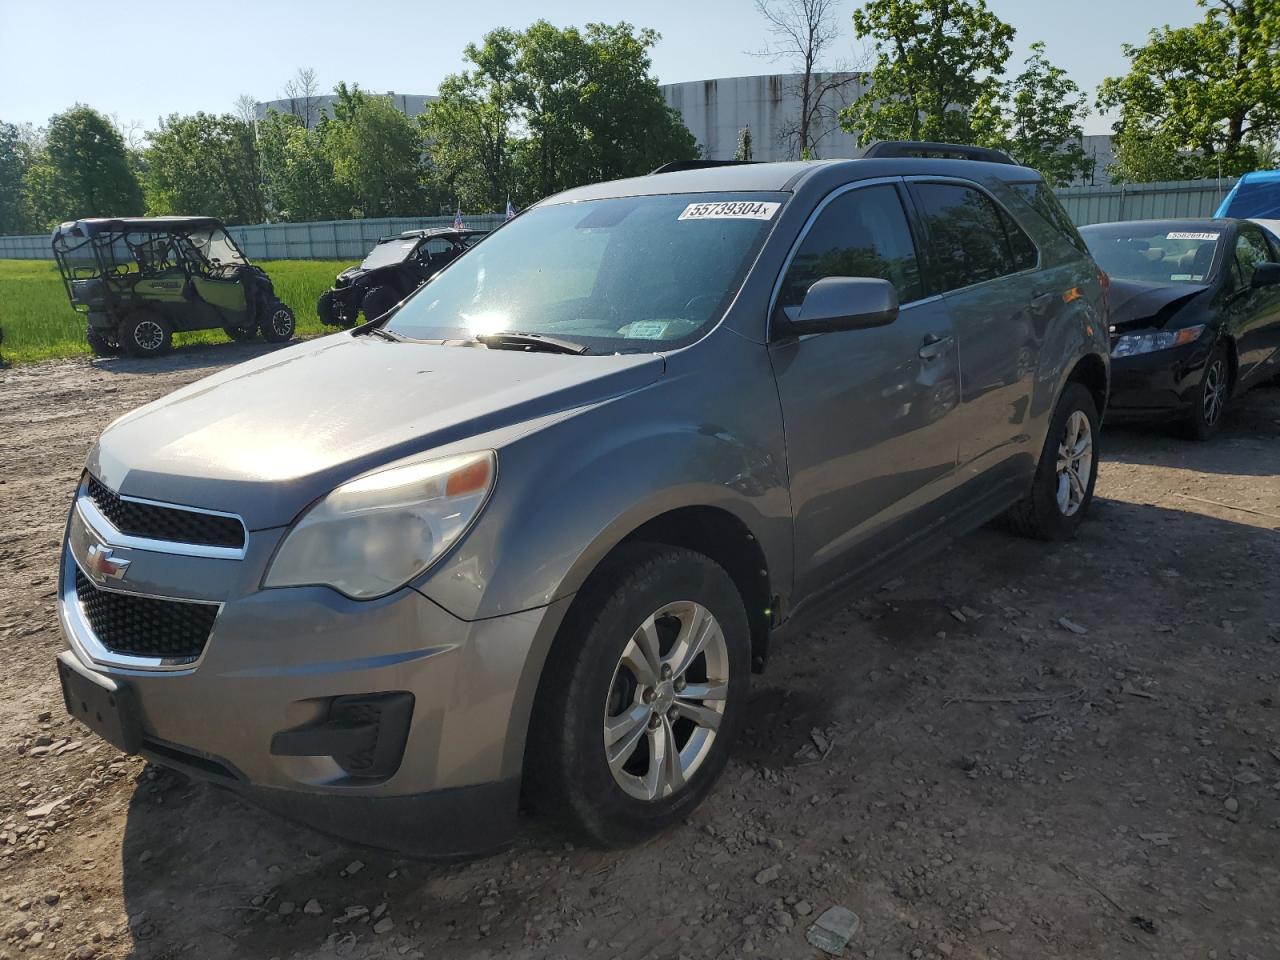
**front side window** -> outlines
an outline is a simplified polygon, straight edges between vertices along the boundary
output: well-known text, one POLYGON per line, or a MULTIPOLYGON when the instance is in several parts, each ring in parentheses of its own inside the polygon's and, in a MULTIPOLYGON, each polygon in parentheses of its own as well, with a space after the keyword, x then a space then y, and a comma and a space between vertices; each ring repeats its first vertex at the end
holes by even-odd
POLYGON ((410 339, 463 340, 504 332, 534 334, 573 341, 593 353, 632 352, 670 349, 691 342, 717 322, 741 284, 752 261, 781 210, 786 194, 677 194, 603 199, 539 206, 514 219, 458 259, 396 311, 387 328, 410 339))
POLYGON ((1258 264, 1271 261, 1270 253, 1264 237, 1259 232, 1243 226, 1238 233, 1235 248, 1235 259, 1238 271, 1237 275, 1243 289, 1251 285, 1258 264))
POLYGON ((942 293, 980 283, 1024 269, 1018 265, 1010 246, 1001 212, 990 198, 977 189, 954 184, 922 183, 913 185, 913 192, 929 233, 929 244, 942 293))
POLYGON ((811 285, 827 277, 867 277, 888 280, 896 288, 901 304, 917 300, 923 296, 917 255, 909 226, 896 188, 890 185, 878 185, 855 189, 840 195, 825 206, 803 240, 784 277, 778 303, 784 307, 799 306, 811 285))

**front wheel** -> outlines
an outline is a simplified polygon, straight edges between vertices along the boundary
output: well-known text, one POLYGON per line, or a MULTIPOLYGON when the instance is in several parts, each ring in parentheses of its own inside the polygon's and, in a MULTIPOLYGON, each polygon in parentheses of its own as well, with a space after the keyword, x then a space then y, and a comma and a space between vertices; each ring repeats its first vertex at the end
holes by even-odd
POLYGON ((290 307, 277 300, 259 326, 265 340, 272 343, 285 343, 293 337, 296 324, 294 314, 290 307))
POLYGON ((121 326, 118 339, 124 351, 135 357, 153 357, 162 355, 170 350, 172 343, 172 329, 168 321, 162 316, 148 312, 136 313, 124 321, 121 326))
POLYGON ((1055 409, 1029 494, 1009 512, 1007 519, 1015 531, 1025 536, 1046 540, 1061 540, 1073 537, 1084 519, 1092 499, 1097 474, 1099 423, 1097 408, 1091 392, 1081 383, 1069 382, 1064 390, 1055 409))
POLYGON ((546 665, 530 729, 525 769, 529 796, 537 808, 562 818, 570 829, 595 843, 609 847, 638 842, 683 819, 702 801, 723 769, 746 704, 751 657, 749 626, 742 600, 729 574, 707 557, 692 550, 638 542, 621 548, 581 591, 546 665))
POLYGON ((1192 408, 1186 424, 1187 434, 1193 439, 1202 441, 1210 439, 1217 434, 1222 424, 1229 397, 1230 377, 1227 352, 1221 345, 1214 349, 1206 363, 1199 385, 1193 393, 1192 408))

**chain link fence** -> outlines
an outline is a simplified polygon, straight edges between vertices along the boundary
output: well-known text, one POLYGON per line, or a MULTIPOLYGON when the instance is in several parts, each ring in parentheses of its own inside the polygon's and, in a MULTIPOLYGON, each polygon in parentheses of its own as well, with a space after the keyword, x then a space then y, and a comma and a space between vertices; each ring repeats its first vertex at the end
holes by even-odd
MULTIPOLYGON (((454 220, 449 216, 436 217, 371 219, 301 223, 283 223, 228 227, 229 231, 250 260, 301 259, 361 260, 379 238, 409 230, 450 227, 454 220)), ((1124 220, 1211 216, 1236 180, 1226 179, 1219 181, 1191 181, 1059 188, 1056 193, 1077 225, 1124 220)), ((0 237, 0 259, 53 259, 49 235, 0 237)), ((464 216, 467 228, 493 229, 506 220, 502 214, 464 216)))

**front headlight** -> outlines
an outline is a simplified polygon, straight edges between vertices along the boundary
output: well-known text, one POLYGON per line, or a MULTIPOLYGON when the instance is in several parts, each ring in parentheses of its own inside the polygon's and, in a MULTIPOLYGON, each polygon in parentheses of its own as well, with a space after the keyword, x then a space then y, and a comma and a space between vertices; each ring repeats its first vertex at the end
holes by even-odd
POLYGON ((1205 329, 1205 325, 1201 324, 1172 331, 1151 331, 1122 335, 1111 348, 1111 357, 1118 358, 1149 353, 1191 343, 1198 339, 1205 329))
POLYGON ((341 485, 310 507, 286 534, 264 577, 263 588, 325 584, 354 599, 370 599, 392 593, 420 574, 462 537, 484 506, 496 476, 496 454, 490 450, 386 469, 341 485))

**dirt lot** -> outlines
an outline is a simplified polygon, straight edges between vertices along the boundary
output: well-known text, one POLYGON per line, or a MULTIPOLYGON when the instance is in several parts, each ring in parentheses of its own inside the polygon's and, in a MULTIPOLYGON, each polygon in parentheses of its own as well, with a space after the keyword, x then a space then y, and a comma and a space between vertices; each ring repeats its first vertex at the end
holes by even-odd
POLYGON ((91 440, 115 415, 262 347, 192 347, 160 364, 66 361, 0 372, 0 650, 0 957, 378 957, 653 958, 818 957, 804 935, 815 914, 840 903, 863 921, 845 956, 981 958, 1280 958, 1280 457, 1280 388, 1251 394, 1218 441, 1196 446, 1159 431, 1109 431, 1094 515, 1075 544, 1047 547, 986 529, 782 648, 754 687, 750 728, 721 785, 687 825, 623 855, 571 848, 533 822, 507 855, 451 868, 350 849, 248 807, 229 795, 121 756, 63 715, 51 660, 61 646, 53 606, 59 538, 72 486, 91 440))

